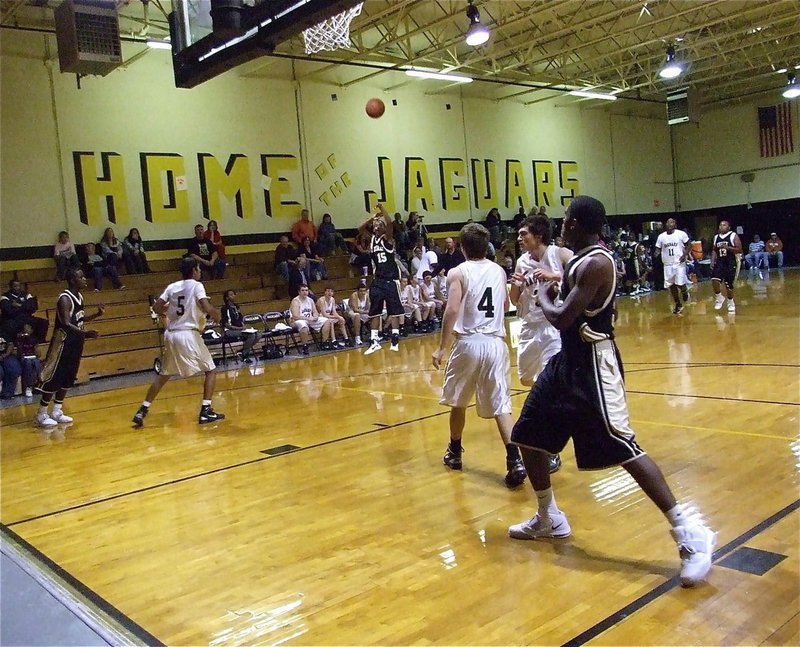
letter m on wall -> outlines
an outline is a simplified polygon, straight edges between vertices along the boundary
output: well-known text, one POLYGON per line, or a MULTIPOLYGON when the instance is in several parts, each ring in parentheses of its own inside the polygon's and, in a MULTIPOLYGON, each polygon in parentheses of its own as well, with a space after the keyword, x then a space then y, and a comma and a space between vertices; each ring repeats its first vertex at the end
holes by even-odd
POLYGON ((124 223, 128 221, 128 206, 122 157, 116 152, 103 152, 99 153, 101 171, 98 177, 97 170, 96 154, 92 152, 73 151, 73 159, 75 171, 77 197, 80 220, 85 225, 101 225, 106 220, 112 223, 124 223), (102 208, 105 204, 105 215, 102 208))

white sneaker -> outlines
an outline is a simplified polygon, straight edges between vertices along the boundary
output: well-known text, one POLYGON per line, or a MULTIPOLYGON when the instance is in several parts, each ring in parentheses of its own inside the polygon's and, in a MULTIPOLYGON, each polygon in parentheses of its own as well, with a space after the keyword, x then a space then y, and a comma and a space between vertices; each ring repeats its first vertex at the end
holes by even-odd
POLYGON ((390 351, 399 352, 399 344, 392 343, 390 346, 390 351))
POLYGON ((734 313, 736 312, 736 308, 735 303, 732 299, 728 299, 727 307, 727 311, 730 313, 734 313))
POLYGON ((692 526, 681 526, 670 529, 671 534, 678 546, 681 563, 680 579, 683 587, 690 587, 704 579, 711 568, 714 548, 716 544, 717 533, 702 524, 692 526))
POLYGON ((355 340, 355 346, 361 346, 363 343, 362 339, 360 337, 356 337, 355 340))
POLYGON ((25 389, 25 397, 29 398, 33 397, 33 392, 32 388, 29 387, 25 389))
POLYGON ((53 427, 57 426, 58 423, 46 412, 40 412, 35 416, 35 421, 38 426, 46 428, 53 427))
POLYGON ((53 412, 50 417, 58 423, 60 424, 71 423, 73 422, 73 418, 64 414, 62 410, 54 411, 53 412))
POLYGON ((381 346, 378 340, 373 340, 370 345, 364 353, 364 355, 369 355, 377 351, 381 350, 381 346))
POLYGON ((721 294, 717 294, 715 298, 714 309, 717 310, 721 310, 722 307, 725 301, 725 297, 721 294))
POLYGON ((521 523, 510 526, 508 530, 509 536, 516 539, 559 538, 563 538, 568 537, 571 533, 571 529, 566 517, 562 511, 558 511, 546 517, 540 517, 538 512, 530 519, 521 523))

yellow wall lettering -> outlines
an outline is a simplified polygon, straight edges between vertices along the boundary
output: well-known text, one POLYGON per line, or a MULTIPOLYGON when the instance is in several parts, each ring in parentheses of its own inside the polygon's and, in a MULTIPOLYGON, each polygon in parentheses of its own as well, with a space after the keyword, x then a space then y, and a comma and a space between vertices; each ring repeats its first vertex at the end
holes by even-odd
POLYGON ((574 197, 580 193, 580 189, 579 182, 576 176, 578 171, 578 164, 574 161, 559 161, 559 179, 560 187, 568 192, 567 195, 562 195, 560 199, 562 205, 566 207, 574 197))
POLYGON ((521 206, 527 210, 527 205, 529 198, 525 181, 522 163, 518 160, 512 159, 506 160, 505 207, 516 209, 521 206))
POLYGON ((546 160, 532 160, 533 168, 535 203, 540 206, 552 206, 555 202, 555 192, 553 162, 546 160))
POLYGON ((405 157, 405 194, 404 207, 406 211, 420 210, 429 211, 435 211, 431 184, 428 175, 426 164, 422 158, 414 157, 405 157))
POLYGON ((463 159, 455 158, 439 158, 439 166, 442 204, 443 210, 465 211, 469 209, 468 198, 468 193, 466 187, 466 165, 463 159))
POLYGON ((145 219, 149 222, 166 223, 189 222, 190 216, 188 194, 187 190, 177 190, 176 178, 185 176, 185 166, 183 157, 179 154, 169 153, 140 153, 140 163, 142 179, 145 214, 145 219))
POLYGON ((298 167, 298 162, 296 157, 292 155, 273 155, 261 154, 262 173, 271 179, 270 187, 264 191, 266 215, 270 217, 285 217, 298 218, 300 213, 300 205, 297 201, 284 200, 283 197, 291 192, 290 180, 284 175, 288 171, 295 171, 298 167))
POLYGON ((102 174, 97 177, 95 152, 74 151, 73 155, 80 222, 84 224, 97 226, 102 225, 105 221, 122 224, 128 222, 128 206, 122 157, 116 152, 100 152, 102 174), (101 206, 101 201, 105 203, 105 215, 101 206))
POLYGON ((387 157, 382 156, 378 158, 378 169, 380 190, 379 194, 371 190, 364 191, 364 199, 365 211, 369 213, 373 212, 378 203, 383 204, 386 210, 390 213, 396 212, 396 204, 393 179, 392 161, 387 157))
POLYGON ((220 193, 229 201, 235 201, 236 215, 241 219, 253 217, 253 204, 250 180, 249 158, 242 154, 231 154, 224 170, 215 156, 207 153, 197 153, 203 214, 206 218, 218 220, 223 216, 220 200, 220 193))
POLYGON ((473 183, 473 190, 474 206, 479 209, 489 209, 497 206, 497 188, 495 163, 489 159, 482 160, 478 159, 471 159, 471 164, 473 183))

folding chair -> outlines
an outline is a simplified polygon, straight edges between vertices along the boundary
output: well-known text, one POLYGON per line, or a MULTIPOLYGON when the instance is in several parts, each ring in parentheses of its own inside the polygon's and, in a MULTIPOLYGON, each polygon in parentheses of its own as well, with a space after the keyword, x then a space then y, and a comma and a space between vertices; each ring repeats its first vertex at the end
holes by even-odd
POLYGON ((288 353, 289 343, 299 354, 300 350, 294 330, 288 322, 289 318, 288 312, 271 311, 264 314, 263 319, 265 325, 264 342, 264 352, 265 356, 270 352, 275 353, 279 346, 277 340, 283 340, 283 346, 288 353), (281 324, 282 327, 276 329, 276 324, 281 324))

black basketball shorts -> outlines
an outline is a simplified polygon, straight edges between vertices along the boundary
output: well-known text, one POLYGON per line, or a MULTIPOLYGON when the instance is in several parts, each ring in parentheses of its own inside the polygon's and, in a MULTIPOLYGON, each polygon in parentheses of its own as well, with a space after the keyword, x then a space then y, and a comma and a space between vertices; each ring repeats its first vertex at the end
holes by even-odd
POLYGON ((404 316, 405 312, 400 297, 400 284, 399 280, 387 280, 375 278, 369 290, 370 304, 369 317, 376 317, 381 315, 385 305, 388 316, 404 316))

